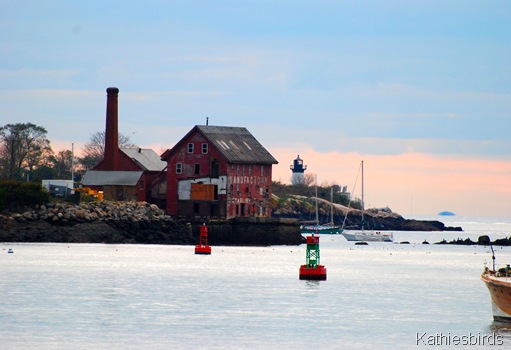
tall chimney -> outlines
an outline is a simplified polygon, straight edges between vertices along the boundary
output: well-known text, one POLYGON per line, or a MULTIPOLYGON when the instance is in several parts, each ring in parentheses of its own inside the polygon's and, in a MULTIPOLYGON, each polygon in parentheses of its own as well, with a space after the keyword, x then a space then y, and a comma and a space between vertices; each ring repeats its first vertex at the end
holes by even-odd
POLYGON ((105 134, 104 165, 104 170, 118 170, 118 156, 119 152, 118 143, 118 97, 119 89, 115 87, 110 87, 106 89, 107 95, 106 124, 105 134))

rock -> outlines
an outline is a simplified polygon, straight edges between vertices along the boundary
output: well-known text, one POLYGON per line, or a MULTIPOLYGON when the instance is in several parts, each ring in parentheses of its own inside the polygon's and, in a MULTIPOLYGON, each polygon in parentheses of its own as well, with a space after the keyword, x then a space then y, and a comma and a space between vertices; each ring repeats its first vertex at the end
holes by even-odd
POLYGON ((511 245, 511 240, 507 238, 502 238, 504 239, 497 239, 493 242, 490 244, 501 246, 507 246, 511 245))
POLYGON ((448 242, 444 239, 441 241, 434 244, 445 244, 462 245, 473 245, 477 244, 469 238, 467 238, 464 240, 463 240, 459 238, 458 239, 448 242))
POLYGON ((478 236, 478 240, 477 244, 480 245, 490 245, 491 241, 489 236, 488 235, 478 236))

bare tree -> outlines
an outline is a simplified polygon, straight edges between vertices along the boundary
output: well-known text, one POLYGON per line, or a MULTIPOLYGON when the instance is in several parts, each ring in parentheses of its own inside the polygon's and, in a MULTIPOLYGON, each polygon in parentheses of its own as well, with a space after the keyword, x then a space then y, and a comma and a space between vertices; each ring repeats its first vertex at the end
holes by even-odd
POLYGON ((316 174, 311 173, 308 173, 304 174, 304 184, 306 187, 310 187, 311 185, 315 184, 316 178, 316 174))
MULTIPOLYGON (((83 149, 84 156, 78 160, 85 169, 89 169, 101 162, 104 156, 105 142, 105 131, 100 131, 102 132, 97 132, 91 135, 88 143, 86 143, 83 149)), ((134 148, 138 145, 133 144, 128 136, 118 133, 118 142, 119 148, 134 148)))
POLYGON ((12 180, 21 180, 23 175, 23 170, 27 171, 31 171, 38 166, 43 163, 52 152, 49 141, 46 137, 47 132, 45 128, 36 125, 31 123, 19 123, 15 124, 8 124, 0 128, 0 158, 2 158, 2 164, 3 176, 12 180))
POLYGON ((71 171, 73 154, 71 150, 62 150, 55 155, 53 160, 54 164, 54 169, 56 173, 57 178, 61 179, 65 179, 71 177, 71 171))

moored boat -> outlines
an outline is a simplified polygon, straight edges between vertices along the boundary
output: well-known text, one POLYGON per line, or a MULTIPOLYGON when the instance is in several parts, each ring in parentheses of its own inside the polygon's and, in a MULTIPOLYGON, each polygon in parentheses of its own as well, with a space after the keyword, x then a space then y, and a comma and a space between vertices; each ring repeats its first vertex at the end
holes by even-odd
POLYGON ((331 207, 331 222, 328 224, 319 224, 318 203, 317 190, 317 186, 316 184, 315 205, 316 211, 316 215, 315 224, 311 225, 301 225, 300 230, 301 234, 341 234, 344 230, 342 226, 338 226, 333 224, 334 220, 333 207, 333 192, 331 192, 331 199, 330 203, 331 207))
POLYGON ((481 276, 482 280, 488 288, 491 298, 492 309, 493 317, 495 321, 511 323, 511 269, 509 264, 505 267, 497 269, 493 268, 493 270, 486 267, 481 276))
POLYGON ((365 230, 357 231, 352 231, 346 230, 341 233, 348 241, 368 241, 389 242, 393 242, 393 236, 392 232, 386 233, 382 233, 378 231, 363 231, 365 230))
POLYGON ((381 233, 380 231, 366 230, 364 228, 364 210, 365 212, 364 203, 364 164, 361 160, 360 170, 361 168, 362 186, 361 214, 361 230, 344 230, 342 233, 346 240, 351 241, 370 241, 389 242, 393 242, 393 233, 391 232, 381 233))
POLYGON ((343 230, 341 226, 327 225, 310 225, 306 226, 301 226, 300 230, 302 235, 303 234, 340 234, 344 231, 343 230))

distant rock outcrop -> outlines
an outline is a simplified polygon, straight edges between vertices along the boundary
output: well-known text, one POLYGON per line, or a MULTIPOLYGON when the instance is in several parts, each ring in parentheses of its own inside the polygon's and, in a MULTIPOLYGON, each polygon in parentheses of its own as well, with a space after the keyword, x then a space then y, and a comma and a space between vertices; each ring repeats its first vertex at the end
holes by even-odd
MULTIPOLYGON (((370 229, 400 231, 462 231, 462 227, 447 227, 444 223, 435 220, 431 221, 410 219, 406 219, 394 212, 389 207, 383 208, 374 208, 364 211, 364 227, 370 229)), ((315 207, 314 198, 295 195, 291 195, 284 198, 275 200, 277 204, 272 214, 274 218, 293 218, 304 222, 315 220, 316 211, 315 207)), ((333 218, 335 225, 343 225, 347 228, 360 228, 362 223, 362 214, 361 210, 351 208, 338 204, 333 203, 333 209, 334 213, 333 218)), ((331 203, 318 197, 318 214, 320 222, 331 222, 331 203)))
POLYGON ((439 242, 435 243, 436 244, 462 245, 482 245, 489 246, 487 245, 502 246, 511 246, 511 237, 506 238, 496 239, 495 241, 491 241, 490 237, 487 235, 482 235, 484 236, 479 236, 477 242, 472 241, 470 238, 464 239, 459 238, 455 240, 449 241, 443 240, 439 242))
POLYGON ((452 212, 448 211, 441 211, 443 212, 439 212, 438 215, 443 216, 455 216, 456 214, 452 212))

